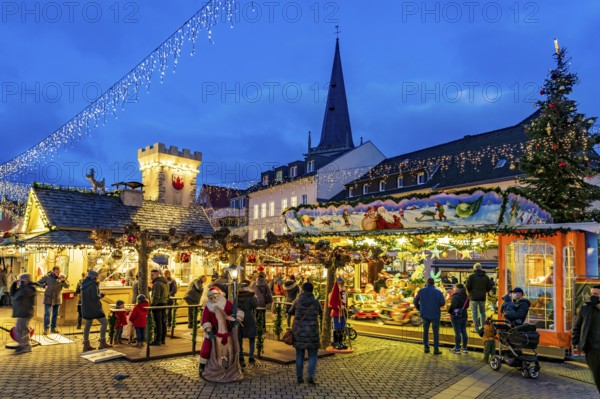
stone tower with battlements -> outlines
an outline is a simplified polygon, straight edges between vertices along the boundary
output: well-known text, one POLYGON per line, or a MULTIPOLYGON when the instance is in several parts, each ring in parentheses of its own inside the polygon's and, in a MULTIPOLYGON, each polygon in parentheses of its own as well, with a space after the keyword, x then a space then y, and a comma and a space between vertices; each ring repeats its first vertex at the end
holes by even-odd
POLYGON ((192 152, 188 149, 179 150, 176 146, 167 147, 161 143, 157 143, 138 150, 138 160, 144 186, 144 200, 156 201, 160 203, 185 206, 189 206, 195 203, 196 197, 196 181, 202 159, 202 152, 192 152))

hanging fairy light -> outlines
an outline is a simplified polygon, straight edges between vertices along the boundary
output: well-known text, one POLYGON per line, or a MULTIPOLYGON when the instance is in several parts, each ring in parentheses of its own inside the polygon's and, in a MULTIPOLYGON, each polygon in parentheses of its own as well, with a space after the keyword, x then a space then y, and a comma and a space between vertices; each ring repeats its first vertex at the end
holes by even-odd
POLYGON ((212 44, 212 29, 220 21, 225 20, 232 26, 236 0, 208 0, 201 9, 188 20, 168 38, 124 76, 78 114, 68 121, 58 129, 18 156, 0 165, 0 196, 5 195, 12 197, 17 196, 22 197, 22 188, 12 181, 10 177, 27 170, 33 164, 50 159, 56 155, 60 148, 91 134, 94 129, 107 123, 108 116, 116 117, 118 110, 124 110, 126 101, 131 95, 139 92, 140 88, 145 86, 148 93, 153 78, 157 71, 162 84, 167 71, 171 68, 175 72, 185 41, 191 42, 190 56, 194 54, 198 31, 204 30, 207 34, 209 40, 212 44))

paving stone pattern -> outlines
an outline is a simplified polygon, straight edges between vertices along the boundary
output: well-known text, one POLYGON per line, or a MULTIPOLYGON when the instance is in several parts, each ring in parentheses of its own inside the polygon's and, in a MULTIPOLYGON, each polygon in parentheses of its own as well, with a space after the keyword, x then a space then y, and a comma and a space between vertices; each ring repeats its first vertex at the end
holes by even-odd
MULTIPOLYGON (((0 398, 46 398, 50 399, 87 398, 102 399, 130 397, 183 399, 188 398, 298 399, 337 398, 354 399, 377 398, 430 398, 468 376, 483 365, 481 352, 472 352, 467 355, 452 355, 445 348, 442 356, 424 355, 421 345, 366 337, 360 337, 353 342, 355 354, 339 355, 319 360, 317 372, 318 385, 296 384, 295 366, 283 366, 259 361, 257 366, 247 368, 245 380, 239 383, 223 384, 207 383, 198 377, 198 358, 191 356, 133 364, 121 359, 95 365, 79 357, 81 347, 80 342, 68 345, 36 347, 31 354, 14 355, 12 350, 0 349, 0 360, 3 376, 0 398), (117 382, 113 377, 117 374, 129 375, 126 379, 117 382)), ((562 398, 597 397, 595 385, 565 376, 576 372, 584 376, 587 371, 569 365, 543 362, 542 374, 538 380, 524 379, 516 370, 504 367, 501 371, 503 377, 483 393, 479 398, 518 398, 526 394, 530 397, 558 399, 562 398)))

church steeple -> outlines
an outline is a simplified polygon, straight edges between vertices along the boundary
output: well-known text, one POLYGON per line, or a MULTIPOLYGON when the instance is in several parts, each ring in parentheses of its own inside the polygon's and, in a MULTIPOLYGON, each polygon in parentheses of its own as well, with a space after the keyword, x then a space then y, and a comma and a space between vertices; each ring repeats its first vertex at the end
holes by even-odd
POLYGON ((354 147, 347 101, 339 46, 339 39, 337 37, 332 71, 320 141, 318 146, 310 151, 312 153, 320 153, 324 155, 334 155, 335 153, 344 152, 354 147))

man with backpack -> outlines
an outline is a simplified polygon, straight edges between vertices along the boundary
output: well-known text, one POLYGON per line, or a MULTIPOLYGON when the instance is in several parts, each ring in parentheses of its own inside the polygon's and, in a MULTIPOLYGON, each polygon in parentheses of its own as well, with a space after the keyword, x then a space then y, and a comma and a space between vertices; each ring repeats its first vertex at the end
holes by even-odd
POLYGON ((482 269, 482 265, 479 263, 475 263, 473 267, 473 273, 467 278, 466 286, 469 296, 470 306, 472 313, 474 328, 478 332, 482 329, 485 323, 486 316, 485 311, 486 305, 487 293, 493 289, 493 283, 487 275, 482 269))

